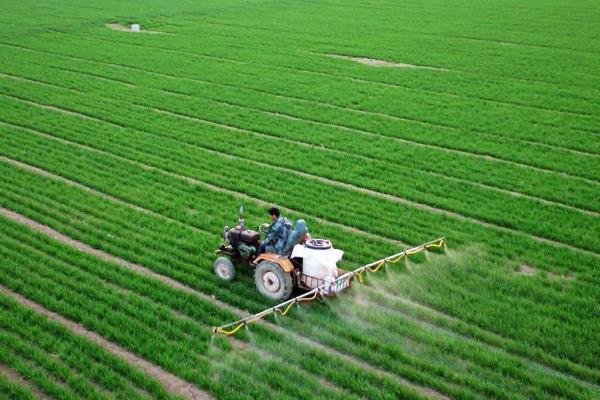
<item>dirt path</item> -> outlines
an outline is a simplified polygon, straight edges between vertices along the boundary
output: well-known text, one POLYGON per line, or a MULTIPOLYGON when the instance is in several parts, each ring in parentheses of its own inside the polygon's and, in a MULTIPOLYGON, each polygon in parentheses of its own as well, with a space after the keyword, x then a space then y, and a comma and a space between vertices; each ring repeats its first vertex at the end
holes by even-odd
MULTIPOLYGON (((34 230, 45 234, 66 245, 129 269, 158 280, 174 288, 196 296, 202 300, 210 302, 242 318, 248 316, 248 313, 238 309, 213 297, 197 291, 181 283, 170 278, 156 273, 144 267, 116 257, 68 237, 48 227, 10 210, 0 207, 0 215, 26 225, 34 230)), ((315 349, 339 358, 377 375, 399 382, 404 385, 427 397, 443 400, 449 400, 450 398, 430 388, 420 386, 406 379, 377 368, 355 357, 341 352, 308 338, 287 330, 277 325, 264 321, 259 321, 264 326, 280 334, 290 337, 295 341, 304 343, 315 349)))
POLYGON ((12 369, 4 365, 0 364, 0 375, 3 375, 11 381, 16 383, 22 387, 30 391, 37 399, 46 400, 51 400, 52 398, 35 385, 30 382, 26 379, 20 374, 12 369))
POLYGON ((364 57, 356 57, 337 54, 323 54, 332 58, 351 61, 365 65, 373 67, 396 68, 400 68, 423 69, 439 71, 450 71, 445 68, 428 66, 411 64, 405 63, 397 63, 384 60, 364 57))
POLYGON ((88 330, 83 326, 65 318, 54 312, 49 310, 17 293, 1 285, 0 286, 0 292, 10 297, 23 306, 31 309, 64 326, 76 334, 84 337, 101 346, 106 350, 116 356, 126 360, 130 364, 146 372, 146 374, 159 381, 164 387, 169 392, 191 400, 213 400, 212 396, 189 383, 153 364, 141 358, 113 343, 106 340, 101 336, 94 332, 88 330))

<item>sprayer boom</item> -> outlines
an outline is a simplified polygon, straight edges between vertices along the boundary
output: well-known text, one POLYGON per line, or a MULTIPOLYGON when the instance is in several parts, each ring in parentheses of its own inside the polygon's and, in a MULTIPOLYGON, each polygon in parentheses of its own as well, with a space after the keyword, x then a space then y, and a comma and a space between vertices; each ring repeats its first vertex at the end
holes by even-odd
POLYGON ((259 320, 269 315, 278 313, 285 315, 293 305, 313 300, 321 296, 333 294, 339 292, 339 288, 346 287, 355 276, 360 282, 364 281, 362 275, 365 271, 376 272, 384 265, 397 263, 405 257, 419 253, 431 248, 439 248, 445 246, 445 238, 442 237, 370 263, 359 267, 352 271, 343 274, 334 280, 329 281, 303 294, 273 306, 258 313, 230 323, 217 327, 213 327, 213 333, 218 333, 228 335, 232 335, 239 331, 241 328, 259 320), (228 331, 226 330, 234 326, 232 330, 228 331))

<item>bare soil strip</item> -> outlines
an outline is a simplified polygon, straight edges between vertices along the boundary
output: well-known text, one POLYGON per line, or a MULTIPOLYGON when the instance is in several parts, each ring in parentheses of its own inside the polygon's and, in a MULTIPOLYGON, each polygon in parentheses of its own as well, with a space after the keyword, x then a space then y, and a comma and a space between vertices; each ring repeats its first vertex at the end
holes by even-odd
POLYGON ((443 71, 449 71, 448 69, 444 68, 428 66, 411 64, 403 63, 397 63, 384 60, 363 57, 345 56, 347 55, 333 54, 325 53, 324 55, 332 58, 351 61, 365 65, 373 67, 396 68, 424 69, 428 70, 443 71))
POLYGON ((12 369, 0 363, 0 374, 5 376, 11 381, 16 383, 28 390, 37 398, 43 400, 51 400, 52 398, 35 385, 30 382, 26 379, 20 374, 12 369))
POLYGON ((17 293, 1 285, 0 286, 0 292, 10 297, 23 306, 27 307, 66 327, 74 333, 84 337, 99 345, 112 354, 125 360, 130 364, 144 371, 150 376, 159 381, 165 388, 169 392, 191 400, 213 400, 212 396, 189 383, 153 364, 141 358, 113 343, 108 341, 96 333, 87 329, 81 325, 65 318, 54 312, 49 310, 17 293))
MULTIPOLYGON (((84 252, 158 280, 172 287, 193 295, 205 301, 211 302, 221 308, 229 311, 233 314, 243 318, 249 314, 213 297, 197 291, 181 283, 170 278, 156 273, 142 266, 132 263, 96 249, 66 236, 48 227, 19 214, 7 209, 0 208, 0 214, 15 221, 23 224, 37 231, 47 235, 62 243, 84 252)), ((373 366, 355 357, 341 352, 308 338, 287 330, 279 326, 263 320, 258 322, 278 333, 291 337, 295 340, 306 344, 316 349, 335 356, 369 371, 379 376, 384 376, 390 379, 395 380, 430 398, 448 400, 448 397, 430 388, 420 386, 408 380, 373 366)))
POLYGON ((114 31, 130 33, 136 34, 134 33, 155 34, 171 34, 169 33, 157 31, 146 30, 141 27, 139 32, 132 32, 131 29, 124 25, 116 23, 109 23, 105 24, 105 26, 110 29, 114 31))

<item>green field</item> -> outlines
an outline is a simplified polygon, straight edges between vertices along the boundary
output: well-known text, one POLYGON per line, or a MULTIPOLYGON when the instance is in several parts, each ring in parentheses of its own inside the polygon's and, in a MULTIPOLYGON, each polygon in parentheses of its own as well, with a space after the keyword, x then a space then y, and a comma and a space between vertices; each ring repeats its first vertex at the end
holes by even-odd
POLYGON ((562 1, 319 0, 46 1, 1 1, 0 14, 0 398, 119 399, 178 398, 237 399, 600 399, 600 2, 587 0, 562 1), (241 203, 251 228, 267 220, 266 209, 276 204, 289 219, 305 218, 312 236, 329 238, 346 253, 342 267, 349 269, 445 235, 447 250, 426 253, 367 277, 341 296, 311 303, 241 331, 235 338, 212 335, 212 328, 274 305, 257 293, 251 269, 241 268, 232 283, 219 280, 211 270, 223 226, 235 224, 241 203), (141 34, 126 31, 132 22, 141 24, 141 34))

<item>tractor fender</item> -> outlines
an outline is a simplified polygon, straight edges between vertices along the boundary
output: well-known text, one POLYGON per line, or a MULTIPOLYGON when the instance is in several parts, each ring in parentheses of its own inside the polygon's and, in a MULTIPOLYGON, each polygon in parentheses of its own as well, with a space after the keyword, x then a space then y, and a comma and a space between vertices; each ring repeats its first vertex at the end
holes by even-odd
POLYGON ((287 256, 283 256, 278 254, 270 253, 263 253, 256 257, 253 261, 253 265, 258 265, 262 261, 270 261, 275 263, 279 265, 285 272, 289 273, 293 272, 294 268, 293 264, 291 262, 287 256))

